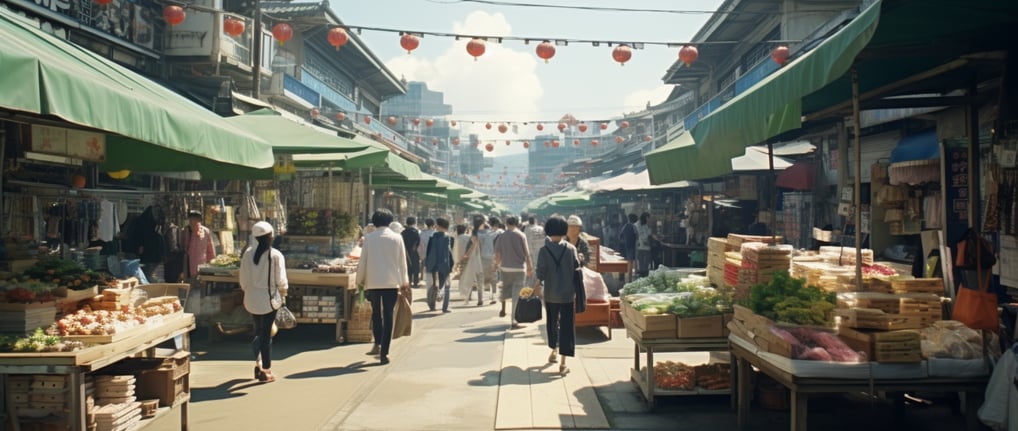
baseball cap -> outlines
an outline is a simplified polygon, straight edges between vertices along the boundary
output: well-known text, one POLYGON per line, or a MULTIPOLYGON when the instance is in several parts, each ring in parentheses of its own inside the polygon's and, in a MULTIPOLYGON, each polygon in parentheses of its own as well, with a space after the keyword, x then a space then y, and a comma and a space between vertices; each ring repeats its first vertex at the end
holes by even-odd
POLYGON ((579 216, 574 215, 570 215, 567 220, 567 224, 573 226, 581 226, 583 225, 582 221, 579 216))

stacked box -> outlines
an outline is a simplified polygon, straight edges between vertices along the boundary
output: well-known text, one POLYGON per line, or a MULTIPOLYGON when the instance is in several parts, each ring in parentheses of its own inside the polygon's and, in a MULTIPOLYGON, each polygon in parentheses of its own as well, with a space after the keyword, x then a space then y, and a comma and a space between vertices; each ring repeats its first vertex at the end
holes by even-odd
POLYGON ((60 375, 12 375, 7 378, 7 384, 5 390, 8 406, 21 411, 34 411, 36 416, 43 417, 47 416, 62 417, 66 415, 68 408, 66 396, 67 392, 67 377, 60 375))
MULTIPOLYGON (((830 263, 841 266, 855 265, 856 256, 856 249, 852 247, 830 246, 820 247, 819 252, 824 261, 830 263)), ((864 265, 872 265, 874 262, 874 252, 870 249, 863 249, 861 252, 864 265)))
POLYGON ((88 405, 87 416, 87 422, 98 431, 116 431, 133 429, 141 419, 141 403, 137 402, 136 392, 137 386, 137 379, 130 375, 116 375, 114 376, 98 376, 94 378, 93 389, 88 405))
POLYGON ((744 273, 740 273, 740 284, 736 286, 737 296, 748 295, 750 287, 757 284, 768 283, 773 279, 773 273, 780 271, 789 271, 791 266, 791 255, 793 250, 791 246, 783 245, 770 245, 759 242, 743 242, 740 250, 742 257, 741 268, 744 273))
POLYGON ((720 287, 725 285, 725 273, 726 253, 728 244, 726 238, 717 238, 713 237, 708 239, 708 248, 707 269, 708 277, 713 285, 720 287))

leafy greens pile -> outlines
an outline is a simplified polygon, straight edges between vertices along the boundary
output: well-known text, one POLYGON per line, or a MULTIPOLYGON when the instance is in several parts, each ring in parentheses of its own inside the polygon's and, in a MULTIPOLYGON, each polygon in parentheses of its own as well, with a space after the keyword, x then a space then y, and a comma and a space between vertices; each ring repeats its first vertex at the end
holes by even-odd
POLYGON ((829 326, 831 322, 830 316, 836 304, 836 297, 835 293, 829 293, 816 286, 807 286, 805 280, 792 278, 787 271, 780 271, 775 273, 771 282, 754 286, 750 289, 749 306, 753 312, 776 321, 802 325, 814 325, 829 326))

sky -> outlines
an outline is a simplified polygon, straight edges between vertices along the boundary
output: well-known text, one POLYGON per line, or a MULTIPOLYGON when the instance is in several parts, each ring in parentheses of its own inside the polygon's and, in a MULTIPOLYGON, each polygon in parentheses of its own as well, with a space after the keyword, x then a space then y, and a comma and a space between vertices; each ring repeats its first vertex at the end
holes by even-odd
MULTIPOLYGON (((556 54, 547 64, 535 55, 536 41, 527 46, 521 41, 488 42, 486 53, 475 61, 465 50, 467 40, 427 35, 421 39, 419 48, 408 54, 399 46, 399 34, 364 30, 360 37, 397 77, 427 82, 429 89, 445 93, 445 102, 453 107, 452 119, 493 122, 555 121, 568 112, 582 121, 614 119, 664 101, 671 89, 660 80, 677 58, 678 48, 651 46, 633 50, 632 59, 622 67, 611 59, 611 47, 574 44, 558 46, 556 54)), ((520 37, 584 39, 624 42, 688 42, 711 15, 652 12, 610 12, 484 4, 459 0, 333 0, 330 5, 346 25, 401 29, 406 31, 439 32, 492 36, 509 35, 520 37)), ((715 11, 723 0, 553 0, 506 0, 507 3, 537 3, 555 5, 715 11)), ((520 126, 518 133, 500 134, 495 126, 489 131, 481 125, 460 124, 462 134, 479 133, 482 140, 529 139, 538 133, 534 125, 520 126)), ((521 144, 497 145, 493 156, 525 152, 521 144)))

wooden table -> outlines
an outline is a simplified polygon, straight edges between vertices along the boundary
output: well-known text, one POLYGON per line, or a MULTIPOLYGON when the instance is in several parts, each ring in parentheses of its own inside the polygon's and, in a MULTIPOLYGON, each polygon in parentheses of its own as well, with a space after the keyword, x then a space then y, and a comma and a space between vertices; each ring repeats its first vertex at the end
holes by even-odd
POLYGON ((862 392, 866 393, 926 391, 943 392, 965 392, 964 407, 967 418, 967 429, 973 431, 981 429, 976 413, 981 401, 988 377, 957 378, 935 377, 912 379, 846 379, 824 378, 802 378, 785 371, 736 343, 730 343, 736 387, 735 397, 737 405, 738 423, 741 430, 746 427, 750 410, 751 376, 753 367, 785 387, 791 392, 790 427, 791 431, 807 431, 808 398, 812 394, 821 394, 862 392))
POLYGON ((709 390, 697 388, 693 390, 665 390, 656 388, 654 377, 654 352, 705 352, 728 351, 728 339, 723 337, 714 338, 660 339, 649 339, 645 340, 641 338, 640 331, 627 325, 626 328, 628 336, 634 341, 634 366, 631 372, 631 379, 636 383, 648 404, 652 409, 655 405, 655 397, 660 396, 720 395, 730 394, 732 390, 709 390), (641 371, 640 351, 646 352, 646 369, 641 371))
MULTIPOLYGON (((190 349, 189 334, 195 327, 194 315, 189 314, 177 314, 167 318, 163 324, 138 333, 122 340, 107 344, 98 345, 75 352, 27 353, 8 353, 0 354, 0 382, 6 387, 6 376, 11 375, 42 374, 49 375, 68 375, 68 394, 70 411, 68 413, 68 429, 78 431, 87 431, 85 397, 85 374, 104 368, 126 358, 142 353, 149 357, 154 357, 156 346, 166 341, 179 338, 179 348, 186 351, 190 349)), ((159 408, 157 418, 178 409, 181 416, 181 429, 186 431, 188 427, 188 418, 189 396, 177 401, 172 407, 159 408)), ((189 392, 189 373, 182 377, 185 392, 189 392)), ((142 422, 143 426, 155 421, 147 419, 142 422)))

